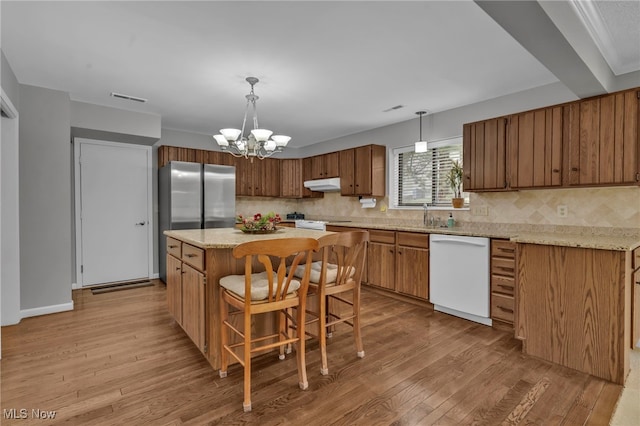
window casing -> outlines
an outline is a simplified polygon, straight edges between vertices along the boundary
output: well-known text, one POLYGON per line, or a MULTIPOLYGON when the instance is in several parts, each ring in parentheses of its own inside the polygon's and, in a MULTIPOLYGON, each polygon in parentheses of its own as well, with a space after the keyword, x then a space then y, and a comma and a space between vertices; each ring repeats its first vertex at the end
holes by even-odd
MULTIPOLYGON (((393 208, 421 208, 426 204, 431 207, 451 208, 451 199, 454 194, 448 183, 446 178, 453 162, 457 161, 462 165, 462 138, 455 138, 428 143, 428 150, 424 153, 415 153, 413 145, 392 150, 392 175, 390 179, 391 185, 391 202, 393 208)), ((468 207, 469 195, 463 192, 462 196, 465 200, 465 207, 468 207)))

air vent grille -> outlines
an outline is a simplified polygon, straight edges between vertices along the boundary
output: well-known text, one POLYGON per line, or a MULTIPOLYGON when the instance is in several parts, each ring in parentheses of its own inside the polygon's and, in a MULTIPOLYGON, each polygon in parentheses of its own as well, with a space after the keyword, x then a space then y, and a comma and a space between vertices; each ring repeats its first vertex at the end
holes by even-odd
POLYGON ((405 107, 402 105, 397 105, 392 107, 382 111, 385 112, 389 112, 395 110, 397 110, 405 107))
POLYGON ((110 96, 117 98, 134 101, 137 102, 144 103, 148 102, 148 100, 143 98, 133 96, 114 92, 110 92, 110 96))

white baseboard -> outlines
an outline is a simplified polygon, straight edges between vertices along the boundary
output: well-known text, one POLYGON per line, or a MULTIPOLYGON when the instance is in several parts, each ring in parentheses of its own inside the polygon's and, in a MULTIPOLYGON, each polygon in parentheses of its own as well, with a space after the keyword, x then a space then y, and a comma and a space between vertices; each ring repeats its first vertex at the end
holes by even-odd
POLYGON ((74 301, 69 301, 71 302, 56 305, 52 305, 35 308, 21 310, 21 318, 25 318, 55 313, 67 311, 72 311, 74 308, 74 301))
POLYGON ((76 283, 72 283, 72 290, 80 289, 82 287, 78 286, 78 284, 76 283))
POLYGON ((152 274, 150 278, 151 279, 159 279, 159 273, 154 273, 156 274, 152 274))

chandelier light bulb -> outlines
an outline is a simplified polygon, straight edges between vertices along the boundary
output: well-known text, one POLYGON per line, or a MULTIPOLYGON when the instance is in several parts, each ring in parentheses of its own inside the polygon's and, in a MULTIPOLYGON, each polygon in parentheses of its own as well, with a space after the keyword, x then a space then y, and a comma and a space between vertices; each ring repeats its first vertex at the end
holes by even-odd
POLYGON ((269 130, 265 129, 253 129, 255 130, 251 130, 251 133, 258 142, 263 142, 267 141, 273 132, 269 130))
POLYGON ((235 142, 241 134, 242 133, 240 129, 228 128, 224 128, 226 129, 220 129, 220 132, 226 139, 227 140, 231 142, 235 142))
POLYGON ((277 147, 286 147, 286 146, 291 138, 291 137, 284 135, 273 135, 272 138, 274 140, 277 147))
POLYGON ((276 148, 276 142, 272 140, 267 140, 264 144, 264 149, 270 152, 274 151, 276 148))
POLYGON ((214 140, 215 139, 219 146, 223 147, 227 147, 229 146, 229 142, 227 140, 223 135, 219 134, 215 135, 213 135, 214 140))

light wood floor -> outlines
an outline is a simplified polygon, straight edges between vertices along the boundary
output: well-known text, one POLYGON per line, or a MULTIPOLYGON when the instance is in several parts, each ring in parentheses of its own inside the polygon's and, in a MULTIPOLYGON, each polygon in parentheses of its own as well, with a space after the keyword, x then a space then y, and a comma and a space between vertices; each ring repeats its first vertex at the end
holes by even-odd
POLYGON ((221 380, 165 309, 165 286, 157 281, 155 286, 96 295, 87 290, 74 291, 75 311, 25 319, 20 324, 2 328, 1 403, 3 425, 51 424, 31 417, 32 409, 56 411, 55 422, 79 425, 279 424, 294 425, 316 425, 545 424, 608 424, 622 387, 568 369, 522 355, 519 342, 503 332, 380 295, 367 289, 363 291, 363 337, 367 357, 357 359, 351 334, 340 328, 329 342, 329 376, 321 376, 318 346, 311 343, 308 353, 309 390, 298 389, 294 356, 278 362, 277 356, 264 356, 255 361, 252 396, 253 412, 242 412, 242 373, 238 365, 229 369, 229 376, 221 380), (6 409, 29 410, 26 420, 6 420, 6 409))

